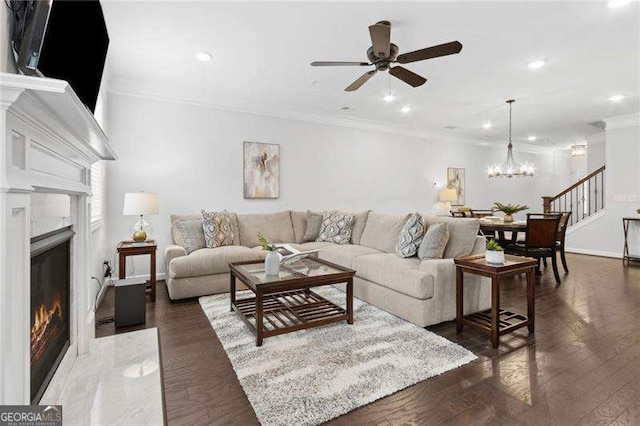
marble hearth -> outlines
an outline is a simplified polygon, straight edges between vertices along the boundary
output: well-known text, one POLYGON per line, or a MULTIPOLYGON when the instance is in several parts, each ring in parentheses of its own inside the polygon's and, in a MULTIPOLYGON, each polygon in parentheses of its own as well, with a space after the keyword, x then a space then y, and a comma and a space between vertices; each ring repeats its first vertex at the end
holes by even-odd
POLYGON ((94 117, 82 104, 66 81, 1 73, 0 79, 0 317, 0 404, 30 404, 30 247, 32 210, 42 198, 37 194, 66 194, 70 199, 69 224, 75 233, 71 243, 70 322, 69 347, 46 392, 58 396, 77 356, 89 352, 94 335, 94 320, 93 303, 87 291, 90 279, 89 265, 90 211, 91 204, 90 177, 90 165, 101 159, 116 159, 106 137, 94 117))

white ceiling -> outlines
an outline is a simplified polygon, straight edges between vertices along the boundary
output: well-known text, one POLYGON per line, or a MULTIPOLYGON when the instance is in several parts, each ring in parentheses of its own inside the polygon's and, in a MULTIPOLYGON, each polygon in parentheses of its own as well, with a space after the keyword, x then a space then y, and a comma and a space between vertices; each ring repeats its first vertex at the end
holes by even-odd
POLYGON ((573 3, 438 2, 432 3, 203 3, 167 2, 115 3, 102 1, 110 37, 109 68, 111 89, 259 111, 288 112, 370 121, 422 131, 441 130, 448 125, 459 129, 446 131, 476 139, 504 141, 508 129, 506 99, 514 98, 514 142, 562 146, 580 141, 599 130, 587 124, 608 117, 640 111, 640 6, 637 2, 618 9, 609 9, 604 1, 573 3), (370 45, 367 26, 384 19, 392 22, 392 41, 399 46, 401 53, 457 39, 465 46, 460 54, 406 65, 411 70, 429 78, 425 85, 415 89, 392 77, 391 86, 397 100, 390 105, 381 100, 389 84, 388 73, 378 73, 357 92, 347 93, 342 90, 367 70, 359 67, 314 68, 308 64, 314 60, 366 61, 365 51, 370 45), (195 52, 210 52, 214 59, 204 64, 193 59, 195 52), (539 70, 530 70, 526 64, 541 57, 549 63, 539 70), (615 105, 607 99, 618 92, 628 96, 615 105), (412 105, 413 111, 407 115, 398 111, 401 105, 412 105), (486 120, 495 123, 491 130, 481 128, 486 120), (531 133, 539 137, 534 143, 525 139, 531 133), (340 110, 344 106, 353 108, 349 111, 340 110))

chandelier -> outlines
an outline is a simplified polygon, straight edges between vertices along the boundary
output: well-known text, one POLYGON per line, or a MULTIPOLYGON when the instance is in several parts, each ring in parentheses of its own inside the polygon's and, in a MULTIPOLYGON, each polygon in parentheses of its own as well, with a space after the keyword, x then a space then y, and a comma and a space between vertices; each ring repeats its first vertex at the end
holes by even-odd
POLYGON ((505 162, 501 165, 496 164, 496 165, 489 167, 487 172, 489 178, 498 177, 505 177, 510 178, 515 177, 534 176, 534 165, 528 162, 517 164, 513 156, 512 135, 512 105, 515 100, 514 99, 505 101, 509 104, 509 135, 507 156, 505 162))

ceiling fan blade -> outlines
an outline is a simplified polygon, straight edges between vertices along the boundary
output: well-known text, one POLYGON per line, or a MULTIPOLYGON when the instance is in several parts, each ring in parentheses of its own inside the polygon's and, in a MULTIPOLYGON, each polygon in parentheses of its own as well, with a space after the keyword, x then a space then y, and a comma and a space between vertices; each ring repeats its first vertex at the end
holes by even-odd
POLYGON ((401 80, 415 88, 424 84, 427 80, 427 79, 419 75, 412 72, 407 69, 400 66, 397 66, 389 69, 389 73, 395 77, 401 80))
POLYGON ((349 92, 354 91, 358 89, 372 77, 377 71, 378 70, 373 70, 364 74, 346 88, 344 90, 349 92))
POLYGON ((398 55, 397 62, 403 64, 449 55, 459 53, 463 47, 461 43, 457 41, 447 43, 398 55))
POLYGON ((372 41, 373 49, 375 55, 380 58, 385 58, 390 56, 390 25, 379 23, 369 26, 370 37, 372 41))
POLYGON ((372 65, 366 62, 352 62, 330 61, 315 61, 310 64, 312 66, 367 66, 372 65))

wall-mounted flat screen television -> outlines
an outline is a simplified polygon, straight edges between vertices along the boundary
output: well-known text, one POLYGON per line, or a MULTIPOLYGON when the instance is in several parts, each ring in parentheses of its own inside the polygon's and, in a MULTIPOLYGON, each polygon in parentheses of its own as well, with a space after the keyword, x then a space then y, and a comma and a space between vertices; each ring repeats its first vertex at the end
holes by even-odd
POLYGON ((9 5, 12 12, 12 42, 17 68, 23 74, 67 80, 81 101, 94 113, 105 63, 109 41, 107 30, 101 6, 99 1, 52 0, 42 1, 11 1, 9 5))

